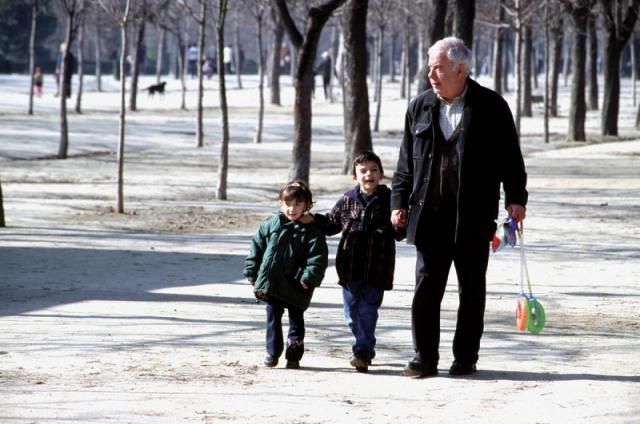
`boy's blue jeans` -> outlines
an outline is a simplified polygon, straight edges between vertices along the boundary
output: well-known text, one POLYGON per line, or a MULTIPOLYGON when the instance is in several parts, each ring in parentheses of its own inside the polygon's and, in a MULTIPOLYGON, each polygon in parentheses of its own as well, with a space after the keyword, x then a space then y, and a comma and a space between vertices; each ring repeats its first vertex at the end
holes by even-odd
POLYGON ((347 324, 350 328, 355 338, 355 342, 352 348, 354 356, 366 360, 372 359, 375 355, 375 348, 376 342, 375 333, 378 317, 378 310, 383 300, 384 291, 370 286, 359 281, 345 283, 342 287, 344 315, 347 324))
POLYGON ((304 311, 301 309, 293 307, 286 307, 280 304, 276 301, 272 301, 266 305, 267 318, 266 341, 266 351, 275 358, 279 358, 282 354, 284 347, 282 323, 282 317, 286 308, 288 311, 289 323, 289 327, 285 357, 287 360, 298 361, 302 358, 304 351, 304 338, 305 334, 304 311))

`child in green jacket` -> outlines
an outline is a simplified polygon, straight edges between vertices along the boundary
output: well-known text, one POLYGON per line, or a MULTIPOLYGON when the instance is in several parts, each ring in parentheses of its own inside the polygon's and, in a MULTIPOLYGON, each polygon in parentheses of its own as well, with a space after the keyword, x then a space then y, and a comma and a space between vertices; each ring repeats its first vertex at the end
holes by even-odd
POLYGON ((268 367, 275 367, 284 349, 282 318, 285 309, 288 309, 289 327, 286 352, 287 368, 299 368, 299 362, 304 352, 304 312, 309 306, 314 289, 321 284, 328 262, 328 250, 324 233, 317 226, 309 212, 313 204, 312 193, 302 181, 293 181, 280 190, 280 212, 264 222, 252 239, 249 254, 245 261, 244 275, 252 284, 255 297, 267 303, 266 355, 263 363, 268 367))

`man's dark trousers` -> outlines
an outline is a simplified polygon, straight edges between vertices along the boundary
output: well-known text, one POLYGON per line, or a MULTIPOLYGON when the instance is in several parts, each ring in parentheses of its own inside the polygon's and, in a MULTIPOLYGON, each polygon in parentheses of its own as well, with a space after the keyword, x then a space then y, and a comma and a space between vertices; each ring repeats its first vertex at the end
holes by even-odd
POLYGON ((454 264, 458 278, 459 304, 456 329, 453 342, 454 360, 465 363, 476 363, 483 329, 486 289, 486 275, 489 253, 489 241, 480 236, 470 240, 460 237, 461 241, 454 243, 455 223, 455 212, 428 212, 418 229, 420 235, 416 240, 417 259, 416 264, 416 284, 412 308, 412 333, 416 356, 427 366, 437 366, 439 361, 440 321, 440 309, 451 265, 454 264))

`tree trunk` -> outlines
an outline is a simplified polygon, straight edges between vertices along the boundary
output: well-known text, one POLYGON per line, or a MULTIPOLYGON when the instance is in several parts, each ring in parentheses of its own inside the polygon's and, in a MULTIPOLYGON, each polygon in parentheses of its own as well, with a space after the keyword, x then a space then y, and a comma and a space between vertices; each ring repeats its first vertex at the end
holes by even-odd
MULTIPOLYGON (((296 66, 294 80, 295 97, 294 104, 294 142, 292 154, 292 163, 289 175, 290 179, 300 179, 308 183, 311 157, 311 122, 312 118, 311 107, 311 101, 313 85, 313 66, 319 40, 323 28, 333 12, 347 0, 331 0, 316 7, 312 7, 309 11, 304 35, 299 33, 289 14, 285 0, 273 0, 272 4, 276 6, 291 40, 297 51, 296 66)), ((363 65, 366 69, 366 56, 363 65)), ((367 19, 365 14, 361 19, 367 19)))
POLYGON ((428 77, 428 69, 426 61, 428 61, 427 51, 435 42, 443 38, 445 34, 445 24, 447 12, 447 0, 430 0, 431 6, 431 12, 430 16, 426 17, 428 23, 427 39, 425 39, 423 56, 426 63, 422 63, 417 78, 417 92, 419 93, 428 89, 431 87, 428 77))
POLYGON ((241 78, 243 63, 243 53, 240 42, 240 33, 239 16, 239 12, 236 8, 234 15, 234 37, 235 49, 233 50, 235 62, 235 70, 237 82, 237 88, 242 90, 242 76, 241 78))
POLYGON ((224 29, 228 0, 219 0, 218 11, 219 9, 218 19, 216 27, 217 43, 217 61, 221 118, 222 134, 218 170, 218 183, 216 197, 219 200, 227 200, 228 153, 229 149, 229 132, 228 109, 225 79, 225 72, 223 56, 224 45, 224 29))
POLYGON ((161 82, 164 57, 165 46, 166 40, 166 31, 162 28, 158 28, 158 44, 157 49, 156 72, 156 82, 159 83, 161 82))
POLYGON ((258 86, 259 94, 258 115, 256 132, 254 140, 255 143, 261 143, 262 139, 264 116, 264 90, 265 68, 265 54, 263 46, 263 16, 259 13, 256 18, 256 34, 257 34, 256 38, 258 50, 258 66, 259 82, 258 86))
POLYGON ((37 17, 39 4, 38 0, 33 0, 32 6, 31 27, 29 41, 29 66, 30 80, 29 95, 28 114, 33 116, 34 87, 35 77, 35 43, 37 23, 37 17))
POLYGON ((457 37, 463 40, 468 47, 472 49, 473 43, 473 31, 475 15, 475 0, 456 0, 455 7, 455 15, 454 30, 457 37))
POLYGON ((281 66, 280 61, 285 58, 281 58, 281 49, 283 42, 285 29, 273 7, 271 9, 272 21, 273 25, 272 26, 273 30, 272 37, 273 41, 271 53, 270 94, 270 103, 274 105, 281 105, 280 88, 280 84, 281 66))
POLYGON ((549 144, 550 140, 549 122, 550 90, 550 58, 551 54, 550 47, 550 7, 547 2, 545 5, 544 30, 544 87, 545 91, 544 98, 544 142, 549 144))
POLYGON ((602 135, 618 136, 618 119, 620 95, 620 61, 623 49, 632 33, 637 20, 640 7, 640 0, 634 0, 629 4, 625 2, 616 2, 601 0, 603 8, 606 33, 604 63, 604 84, 602 118, 602 135), (624 6, 628 9, 623 10, 624 6))
POLYGON ((620 83, 620 62, 622 50, 625 46, 617 40, 613 38, 612 34, 607 34, 605 42, 604 67, 604 86, 603 97, 602 120, 601 124, 602 128, 602 135, 618 136, 618 122, 617 124, 619 109, 620 83))
POLYGON ((198 22, 199 26, 198 41, 198 57, 196 63, 196 73, 198 81, 197 110, 197 122, 196 135, 197 147, 203 147, 204 143, 203 103, 204 90, 203 79, 204 75, 202 70, 203 66, 203 58, 205 54, 205 45, 207 10, 207 1, 200 2, 201 6, 198 22))
MULTIPOLYGON (((117 190, 116 209, 117 213, 124 213, 124 153, 126 126, 126 85, 127 47, 128 43, 127 28, 126 22, 122 24, 120 29, 121 37, 120 72, 120 103, 119 126, 119 138, 117 152, 117 190)), ((127 19, 125 16, 125 22, 127 19)))
POLYGON ((65 38, 65 47, 61 63, 60 76, 60 112, 61 128, 59 148, 57 158, 60 159, 66 159, 68 155, 68 146, 69 142, 67 114, 67 93, 71 88, 66 86, 72 82, 66 80, 65 75, 68 66, 73 66, 69 62, 69 57, 71 46, 73 39, 73 30, 75 10, 72 10, 67 16, 67 28, 65 38))
POLYGON ((102 39, 102 33, 100 21, 98 18, 98 22, 95 28, 95 67, 96 89, 98 92, 102 92, 102 69, 101 71, 102 53, 101 47, 102 39))
POLYGON ((516 78, 516 86, 515 109, 514 119, 516 127, 518 133, 520 133, 520 128, 522 112, 522 94, 523 90, 522 65, 523 35, 523 26, 521 12, 520 0, 515 0, 515 49, 515 53, 514 66, 516 78))
POLYGON ((504 69, 503 68, 503 55, 504 37, 505 31, 502 27, 505 16, 504 8, 502 6, 504 0, 498 0, 497 9, 497 20, 498 26, 495 31, 493 62, 493 88, 498 94, 502 94, 502 81, 504 69))
POLYGON ((589 17, 588 30, 588 43, 587 66, 588 93, 587 100, 587 106, 589 110, 598 110, 598 90, 597 71, 598 49, 598 45, 596 23, 596 15, 592 15, 589 17))
POLYGON ((551 31, 553 42, 552 54, 551 61, 550 92, 549 112, 552 117, 558 117, 558 88, 562 59, 562 54, 564 42, 563 18, 558 19, 553 19, 552 24, 551 31))
POLYGON ((396 49, 397 33, 393 32, 395 33, 391 35, 391 39, 389 45, 389 50, 388 63, 390 75, 389 80, 391 82, 396 82, 396 68, 395 63, 396 49))
POLYGON ((5 215, 4 211, 3 200, 3 196, 1 182, 0 180, 0 228, 2 228, 6 227, 5 215))
POLYGON ((78 77, 77 79, 78 83, 76 99, 75 108, 76 113, 81 114, 82 112, 82 101, 83 87, 84 65, 84 35, 85 23, 80 23, 78 30, 78 39, 77 62, 77 73, 78 77))
POLYGON ((531 100, 532 90, 531 80, 532 70, 532 31, 530 25, 525 25, 523 28, 523 33, 524 39, 522 44, 523 50, 521 57, 521 80, 522 84, 521 99, 521 109, 522 111, 521 116, 528 117, 532 117, 532 104, 531 100))
POLYGON ((348 24, 345 30, 345 49, 351 52, 346 57, 346 82, 349 86, 347 91, 350 98, 351 109, 345 112, 349 118, 351 138, 350 148, 343 164, 349 163, 349 169, 353 158, 359 152, 372 149, 367 81, 367 70, 366 19, 362 18, 367 16, 368 0, 352 0, 343 11, 344 18, 348 24))
MULTIPOLYGON (((131 65, 131 73, 129 107, 129 111, 137 111, 137 102, 138 80, 140 71, 139 66, 140 60, 139 56, 142 45, 144 41, 145 27, 146 26, 144 18, 140 18, 137 22, 137 29, 133 44, 133 52, 131 52, 132 61, 131 65)), ((124 80, 127 74, 122 74, 124 80)))
POLYGON ((377 99, 376 106, 376 110, 374 124, 374 132, 379 132, 380 117, 381 113, 382 93, 382 89, 383 85, 382 82, 383 78, 382 71, 383 60, 382 49, 384 45, 384 27, 379 28, 379 45, 378 64, 379 71, 377 76, 376 85, 377 99))
POLYGON ((571 104, 569 116, 569 126, 568 139, 571 141, 586 141, 585 125, 586 115, 586 102, 585 98, 586 78, 585 73, 586 51, 586 40, 588 17, 589 11, 583 8, 575 10, 572 15, 575 28, 573 46, 573 77, 571 97, 571 104))

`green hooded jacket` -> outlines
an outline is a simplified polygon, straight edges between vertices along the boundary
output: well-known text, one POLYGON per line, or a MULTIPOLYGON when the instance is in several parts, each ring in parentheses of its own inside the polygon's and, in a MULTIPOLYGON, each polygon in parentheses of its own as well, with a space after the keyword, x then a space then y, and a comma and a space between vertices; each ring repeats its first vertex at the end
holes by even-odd
POLYGON ((291 306, 306 310, 310 303, 314 289, 321 285, 328 262, 328 250, 324 233, 318 227, 311 216, 307 215, 297 221, 289 221, 282 213, 278 213, 264 222, 251 241, 249 256, 245 259, 244 276, 254 284, 254 293, 256 298, 267 301, 276 300, 287 306, 291 306), (305 283, 310 289, 304 289, 300 283, 305 283))

